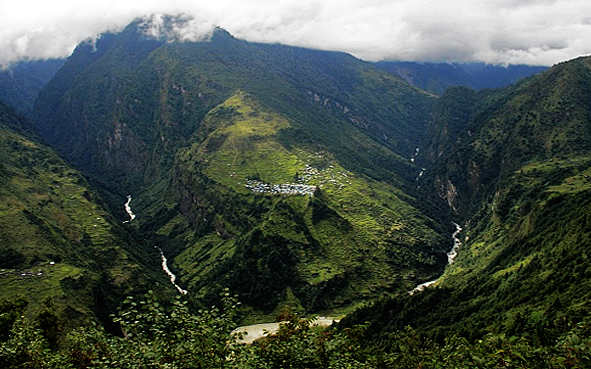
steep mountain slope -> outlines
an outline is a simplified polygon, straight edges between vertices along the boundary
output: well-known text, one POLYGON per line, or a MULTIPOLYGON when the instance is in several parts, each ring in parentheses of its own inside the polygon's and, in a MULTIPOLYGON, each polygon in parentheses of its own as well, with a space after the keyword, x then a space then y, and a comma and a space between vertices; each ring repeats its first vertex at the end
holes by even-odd
MULTIPOLYGON (((370 299, 377 293, 410 288, 416 283, 416 279, 439 273, 449 243, 433 230, 425 227, 430 221, 408 203, 413 199, 384 182, 379 182, 345 169, 328 151, 308 151, 307 147, 287 146, 281 142, 281 131, 290 127, 290 122, 284 117, 270 111, 243 92, 239 92, 206 115, 190 146, 180 151, 175 181, 180 200, 180 211, 195 231, 181 235, 192 245, 176 257, 182 274, 189 280, 189 290, 211 292, 211 286, 231 286, 234 291, 240 292, 242 300, 265 311, 275 308, 282 295, 296 307, 316 311, 370 299)), ((176 217, 161 229, 171 235, 171 227, 180 225, 176 217)), ((375 144, 373 150, 376 154, 387 150, 375 144)))
POLYGON ((591 96, 591 58, 580 58, 556 66, 515 86, 501 90, 477 93, 463 89, 453 90, 443 97, 435 118, 430 158, 435 161, 435 168, 431 173, 431 182, 466 221, 465 240, 457 260, 446 272, 439 286, 411 296, 401 296, 356 313, 352 320, 372 317, 373 323, 370 331, 378 337, 409 324, 441 340, 452 332, 478 339, 488 332, 525 336, 535 344, 552 345, 560 334, 579 321, 591 314, 589 245, 591 157, 588 150, 591 146, 590 111, 587 102, 591 96), (390 324, 382 325, 386 315, 390 324))
POLYGON ((88 185, 81 174, 70 167, 52 150, 25 136, 27 123, 10 108, 0 104, 0 266, 0 298, 12 299, 23 295, 29 302, 29 315, 35 315, 48 300, 66 325, 74 326, 81 321, 98 317, 108 324, 110 320, 109 315, 118 306, 122 295, 141 291, 154 284, 154 278, 139 261, 142 253, 132 249, 133 237, 120 227, 88 185))
MULTIPOLYGON (((239 88, 247 91, 274 110, 291 118, 302 133, 312 131, 305 138, 310 144, 333 145, 341 157, 350 155, 339 142, 348 139, 335 134, 335 129, 345 130, 342 135, 358 134, 358 127, 406 157, 410 156, 428 119, 428 112, 433 100, 423 92, 346 54, 308 50, 276 45, 259 45, 237 40, 221 29, 216 30, 209 41, 201 42, 171 42, 150 38, 142 33, 144 23, 138 21, 119 34, 106 34, 94 44, 81 44, 41 95, 34 113, 41 135, 77 165, 97 171, 107 170, 122 173, 151 173, 169 165, 174 152, 197 127, 206 112, 229 97, 239 88)), ((350 165, 377 167, 370 156, 362 163, 349 159, 350 165)))
POLYGON ((443 94, 445 90, 451 87, 461 86, 476 90, 504 87, 515 83, 522 79, 541 72, 547 69, 547 67, 522 65, 494 66, 482 63, 426 63, 383 61, 375 63, 376 67, 387 71, 407 81, 413 85, 436 94, 443 94))
MULTIPOLYGON (((418 212, 414 180, 419 170, 410 159, 423 133, 434 97, 347 54, 244 42, 218 28, 206 42, 180 42, 172 35, 156 39, 143 32, 151 20, 136 21, 119 34, 106 34, 94 44, 81 44, 39 96, 33 113, 40 134, 103 189, 106 201, 113 208, 132 192, 140 229, 146 244, 162 247, 193 298, 213 299, 221 287, 230 286, 258 311, 270 312, 286 301, 300 309, 313 310, 346 307, 379 294, 408 288, 441 272, 451 240, 446 235, 451 225, 436 222, 418 212), (273 185, 288 189, 272 192, 273 185)), ((172 16, 168 22, 182 22, 172 16)))
POLYGON ((16 109, 22 114, 27 115, 32 111, 34 103, 39 93, 66 61, 61 59, 49 59, 51 60, 27 61, 22 61, 15 64, 4 70, 0 70, 0 101, 16 109))
POLYGON ((490 196, 495 187, 529 162, 546 162, 552 159, 562 159, 586 155, 591 138, 588 125, 589 117, 586 100, 590 92, 588 85, 589 73, 586 59, 578 59, 552 68, 511 88, 480 93, 476 95, 472 92, 460 89, 452 92, 449 96, 441 100, 441 108, 435 114, 436 120, 434 134, 444 139, 435 142, 429 150, 429 159, 438 161, 440 173, 436 181, 440 183, 447 182, 452 187, 463 187, 453 205, 461 211, 473 212, 472 204, 479 204, 483 196, 490 196), (436 147, 442 142, 451 142, 451 145, 436 147))

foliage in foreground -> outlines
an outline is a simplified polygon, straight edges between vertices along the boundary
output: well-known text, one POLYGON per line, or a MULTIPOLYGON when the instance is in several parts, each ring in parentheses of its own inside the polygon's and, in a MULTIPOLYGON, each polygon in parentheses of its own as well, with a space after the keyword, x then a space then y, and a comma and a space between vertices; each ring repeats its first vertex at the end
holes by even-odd
POLYGON ((300 319, 296 314, 286 313, 277 318, 285 320, 275 335, 270 335, 250 345, 239 343, 240 336, 231 333, 235 327, 233 320, 238 302, 225 291, 222 301, 223 309, 214 307, 191 314, 185 302, 178 299, 169 309, 162 306, 150 292, 142 302, 129 297, 114 320, 121 325, 122 337, 108 335, 99 327, 82 327, 69 333, 59 349, 53 348, 46 338, 51 336, 47 326, 35 324, 4 310, 0 312, 3 323, 12 321, 11 333, 0 342, 0 367, 7 368, 272 368, 374 368, 393 367, 416 368, 588 368, 591 364, 591 317, 576 325, 552 346, 534 346, 527 338, 492 334, 472 343, 463 337, 454 336, 446 338, 444 344, 438 345, 410 328, 390 334, 388 349, 373 347, 364 338, 364 325, 338 331, 333 327, 324 330, 313 326, 313 319, 300 319))

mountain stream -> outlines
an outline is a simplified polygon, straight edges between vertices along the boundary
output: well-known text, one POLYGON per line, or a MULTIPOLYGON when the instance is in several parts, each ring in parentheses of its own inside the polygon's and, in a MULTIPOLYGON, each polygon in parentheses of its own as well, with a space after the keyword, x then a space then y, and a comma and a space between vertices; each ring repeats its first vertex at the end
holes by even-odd
MULTIPOLYGON (((458 253, 459 248, 461 247, 462 243, 458 237, 462 230, 464 229, 455 222, 453 223, 456 228, 455 232, 452 234, 453 242, 453 246, 451 250, 447 253, 448 259, 448 265, 453 263, 458 253)), ((438 282, 440 278, 435 279, 421 284, 417 286, 413 289, 408 291, 411 295, 415 292, 421 291, 427 287, 438 282)))
MULTIPOLYGON (((182 294, 187 294, 188 291, 183 289, 177 284, 175 283, 176 275, 171 272, 167 264, 167 259, 164 254, 161 248, 157 246, 155 246, 159 251, 161 256, 162 268, 164 272, 168 275, 171 282, 176 289, 182 294)), ((127 196, 127 201, 124 205, 126 211, 130 218, 130 219, 123 222, 124 224, 133 221, 137 216, 132 212, 131 205, 132 196, 130 195, 127 196)))
POLYGON ((131 204, 130 206, 132 198, 131 195, 128 195, 127 198, 128 199, 126 203, 124 204, 125 210, 126 211, 130 218, 130 219, 123 222, 124 223, 128 223, 134 220, 136 216, 132 211, 131 206, 131 204))
POLYGON ((164 271, 169 277, 170 281, 177 290, 182 294, 187 294, 188 291, 183 289, 177 284, 175 283, 176 277, 176 275, 172 273, 168 267, 167 263, 167 259, 164 254, 161 248, 160 248, 156 246, 154 247, 156 248, 160 251, 162 264, 162 268, 164 271))

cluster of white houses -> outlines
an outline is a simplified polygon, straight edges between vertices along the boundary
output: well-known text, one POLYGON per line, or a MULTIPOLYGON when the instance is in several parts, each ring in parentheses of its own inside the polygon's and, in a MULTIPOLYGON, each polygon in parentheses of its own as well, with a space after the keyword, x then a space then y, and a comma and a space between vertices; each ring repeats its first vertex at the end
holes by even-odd
POLYGON ((315 192, 317 187, 315 186, 300 184, 272 184, 266 183, 256 180, 248 180, 245 187, 256 193, 278 194, 285 195, 306 195, 313 196, 314 192, 315 192))

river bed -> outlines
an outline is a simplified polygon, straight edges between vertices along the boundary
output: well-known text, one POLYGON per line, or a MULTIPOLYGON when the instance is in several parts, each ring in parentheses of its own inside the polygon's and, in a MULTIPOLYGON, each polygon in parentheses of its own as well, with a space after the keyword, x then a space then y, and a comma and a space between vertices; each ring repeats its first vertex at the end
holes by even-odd
MULTIPOLYGON (((281 323, 282 322, 276 322, 274 323, 265 323, 239 327, 232 331, 232 334, 236 334, 240 332, 245 333, 244 337, 238 342, 243 343, 250 344, 256 340, 261 338, 267 335, 271 335, 277 332, 281 323)), ((312 322, 312 326, 330 326, 333 322, 337 322, 341 319, 337 319, 330 317, 320 317, 312 322)))

